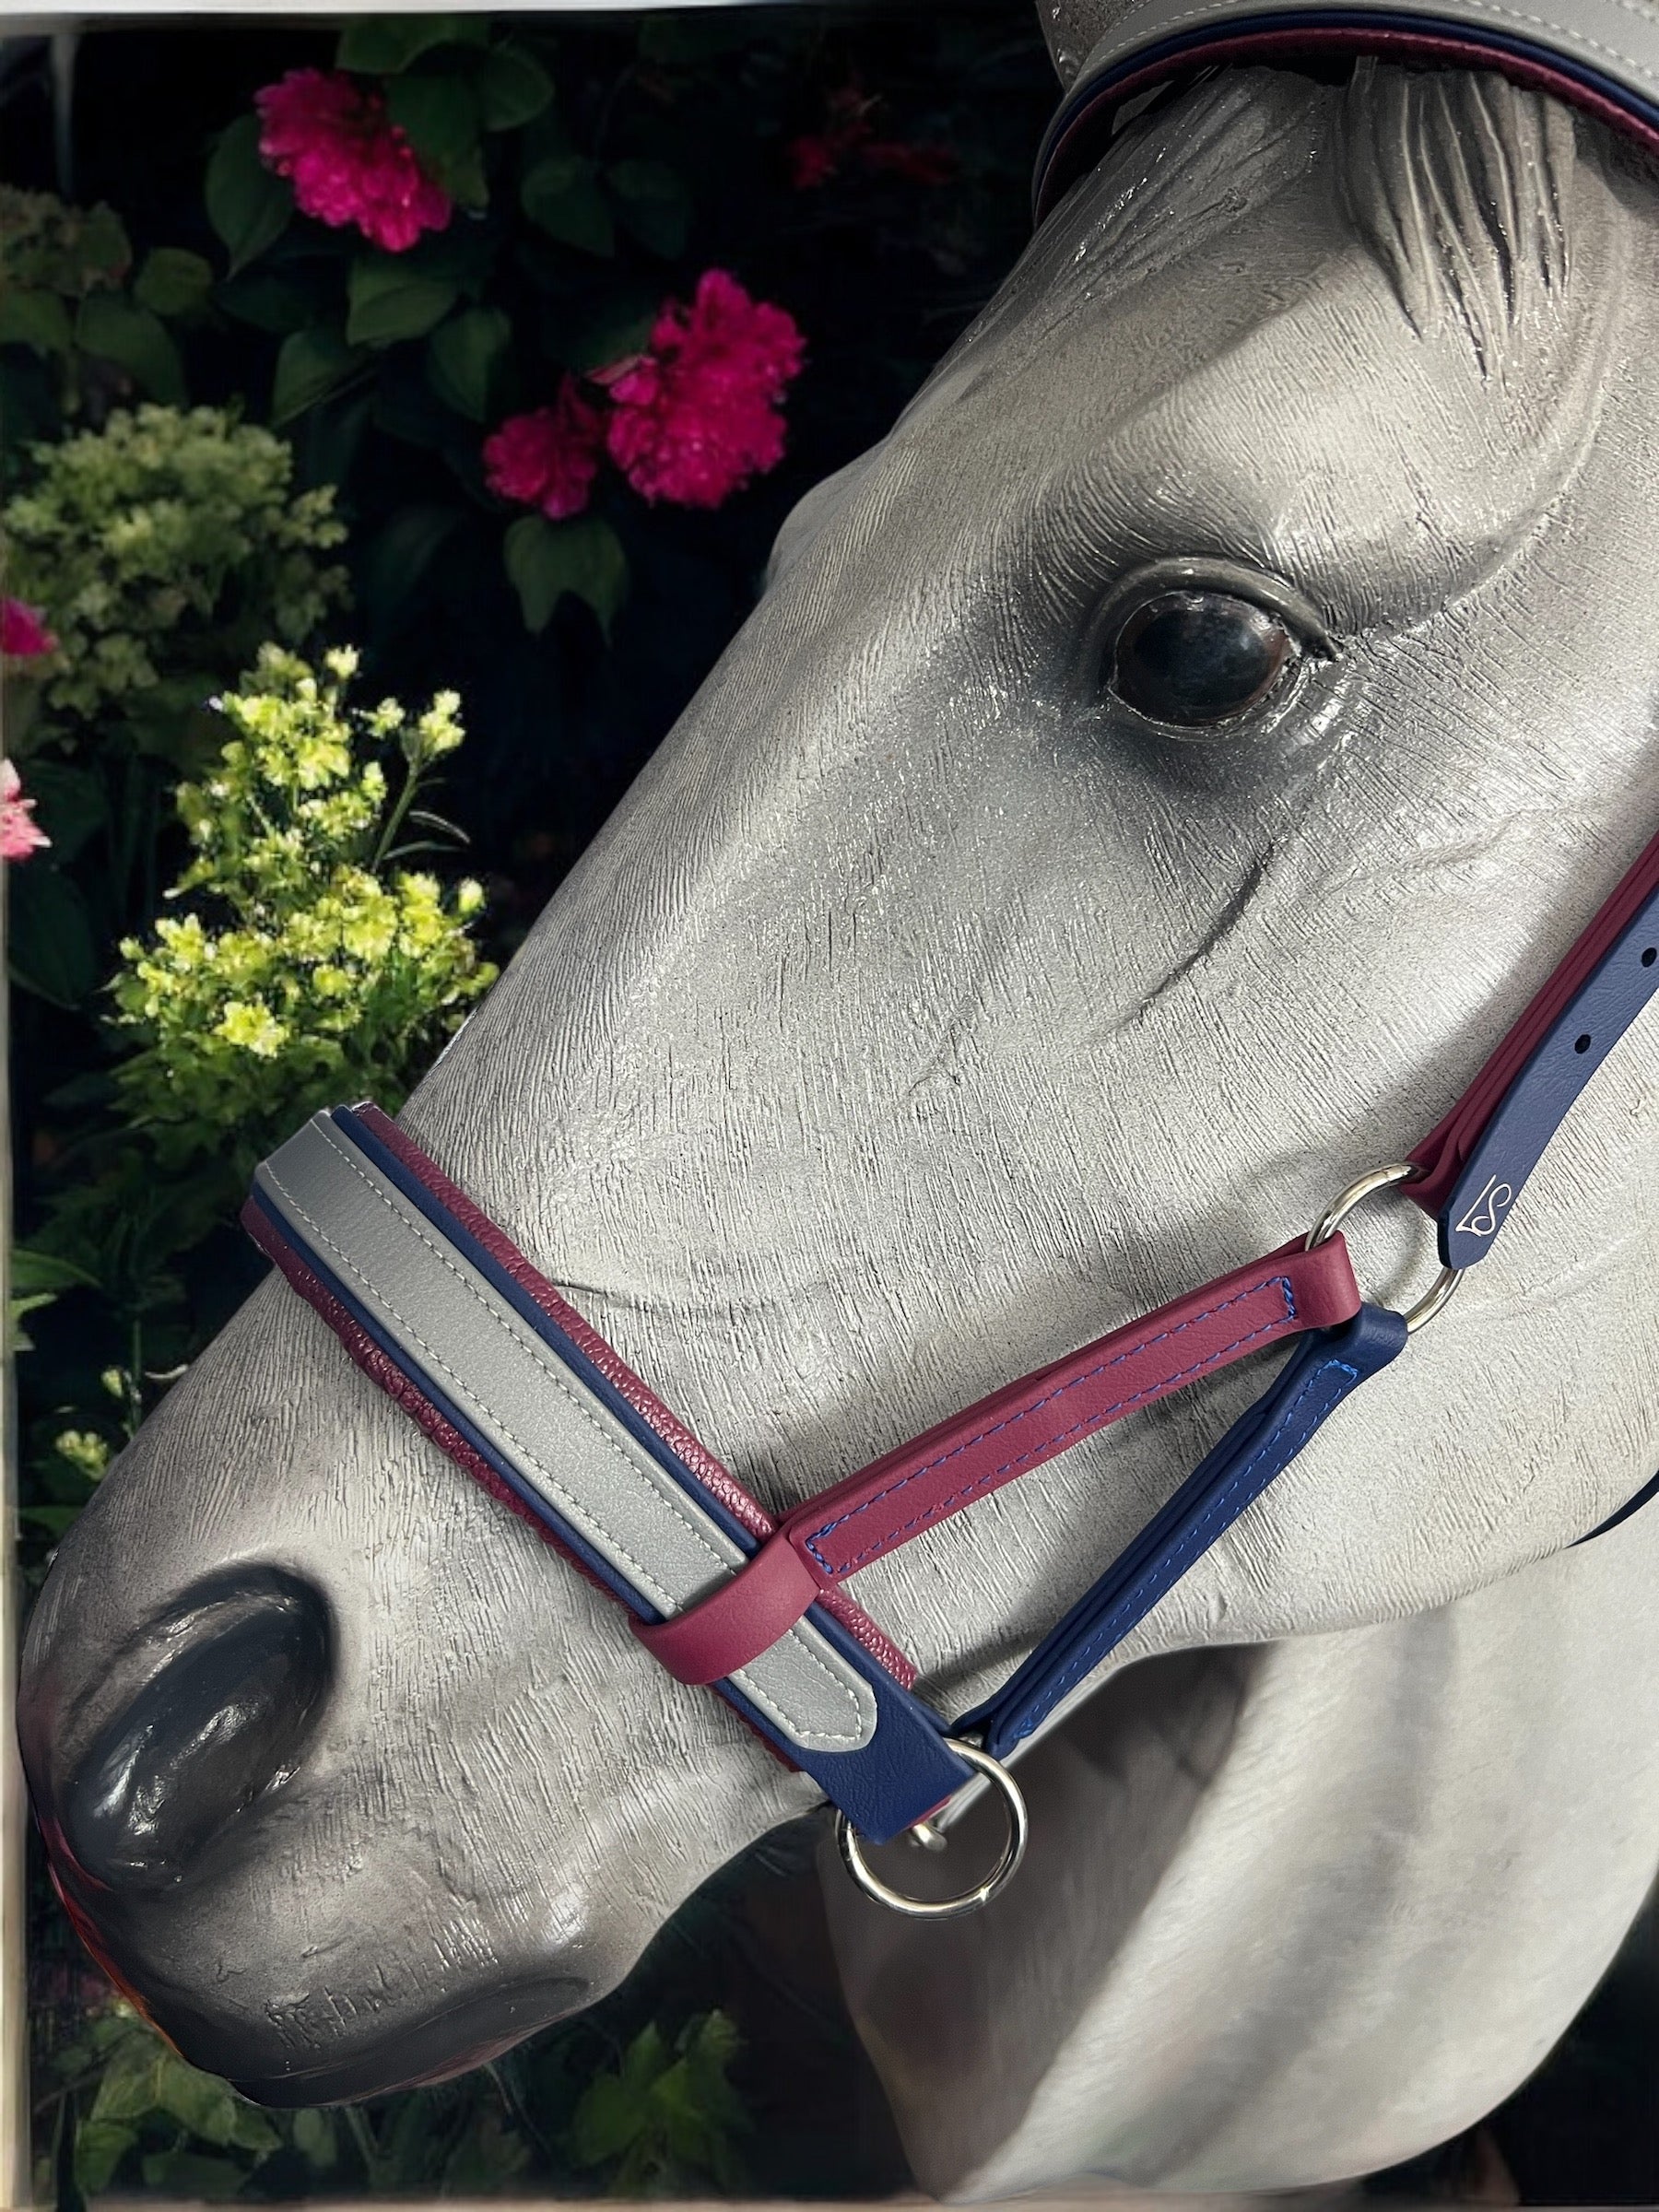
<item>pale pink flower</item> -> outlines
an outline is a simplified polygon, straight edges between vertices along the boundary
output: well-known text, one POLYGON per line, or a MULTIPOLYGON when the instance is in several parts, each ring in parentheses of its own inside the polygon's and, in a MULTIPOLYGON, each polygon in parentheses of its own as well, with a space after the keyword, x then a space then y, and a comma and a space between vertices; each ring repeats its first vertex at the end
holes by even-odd
POLYGON ((10 659, 27 660, 43 656, 56 650, 57 641, 46 626, 41 610, 10 597, 0 598, 0 655, 10 659))
POLYGON ((424 173, 403 129, 390 120, 382 95, 343 74, 300 68, 255 93, 261 124, 259 153, 267 167, 291 181, 300 209, 334 228, 355 225, 371 242, 397 253, 412 246, 423 231, 447 228, 453 207, 449 196, 424 173))
POLYGON ((502 498, 537 508, 552 519, 563 519, 580 512, 587 505, 603 451, 604 423, 600 411, 582 394, 574 376, 565 375, 553 405, 508 418, 483 444, 488 487, 502 498))
POLYGON ((50 845, 50 841, 31 818, 35 801, 23 796, 19 774, 10 759, 0 759, 0 861, 12 862, 27 859, 34 851, 50 845))
POLYGON ((805 338, 791 315, 779 307, 753 300, 733 276, 719 269, 702 275, 690 306, 670 301, 658 315, 647 352, 600 374, 612 404, 606 447, 640 496, 692 507, 716 508, 753 477, 777 466, 786 445, 782 396, 803 365, 805 338))

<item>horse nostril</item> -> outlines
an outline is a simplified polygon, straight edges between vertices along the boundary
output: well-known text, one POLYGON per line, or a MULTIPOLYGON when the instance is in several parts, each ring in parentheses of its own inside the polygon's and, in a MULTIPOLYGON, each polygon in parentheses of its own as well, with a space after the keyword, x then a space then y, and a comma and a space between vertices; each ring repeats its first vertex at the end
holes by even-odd
POLYGON ((324 1603, 316 1592, 288 1576, 264 1575, 193 1607, 173 1630, 182 1644, 99 1735, 71 1777, 60 1806, 65 1839, 80 1870, 103 1885, 127 1890, 163 1888, 182 1880, 213 1835, 292 1769, 309 1735, 330 1677, 330 1632, 324 1603))

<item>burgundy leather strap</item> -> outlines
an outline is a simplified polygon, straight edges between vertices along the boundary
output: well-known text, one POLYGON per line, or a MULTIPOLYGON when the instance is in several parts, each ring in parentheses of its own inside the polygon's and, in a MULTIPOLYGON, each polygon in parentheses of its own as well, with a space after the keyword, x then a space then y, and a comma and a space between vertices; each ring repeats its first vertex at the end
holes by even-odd
POLYGON ((635 1627, 641 1642, 678 1678, 691 1683, 722 1680, 770 1647, 829 1586, 1106 1425, 1209 1372, 1288 1336, 1349 1321, 1361 1301, 1345 1241, 1339 1235, 1311 1252, 1300 1240, 1159 1309, 970 1406, 797 1508, 744 1568, 709 1597, 657 1627, 635 1627))
POLYGON ((1400 1188, 1430 1217, 1438 1217, 1474 1147, 1532 1053, 1583 987, 1592 972, 1659 886, 1659 838, 1654 837, 1500 1042, 1460 1100, 1408 1157, 1422 1173, 1400 1188))
POLYGON ((656 1660, 681 1682, 712 1685, 738 1671, 786 1633, 824 1594, 824 1584, 781 1529, 768 1539, 737 1574, 696 1606, 653 1626, 631 1618, 632 1632, 656 1660))

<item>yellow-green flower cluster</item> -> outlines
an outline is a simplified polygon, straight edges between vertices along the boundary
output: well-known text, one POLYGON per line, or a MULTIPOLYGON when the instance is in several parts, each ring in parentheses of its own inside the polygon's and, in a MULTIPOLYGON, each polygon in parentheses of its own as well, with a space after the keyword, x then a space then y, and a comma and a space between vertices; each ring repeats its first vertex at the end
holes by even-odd
POLYGON ((347 596, 346 572, 318 557, 345 539, 330 487, 294 495, 292 453, 282 440, 221 408, 148 406, 112 414, 101 429, 34 449, 35 481, 0 513, 10 594, 41 608, 61 649, 43 689, 48 711, 93 723, 148 716, 164 724, 199 702, 216 668, 243 666, 267 637, 297 645, 347 596))
POLYGON ((365 1093, 394 1103, 421 1061, 495 978, 468 933, 484 902, 479 885, 466 880, 447 889, 429 872, 396 867, 385 855, 427 770, 464 740, 457 699, 446 693, 417 718, 392 700, 366 712, 347 710, 341 695, 357 665, 350 653, 330 653, 321 674, 282 649, 268 646, 243 688, 218 703, 235 733, 205 782, 181 786, 177 801, 195 853, 174 891, 192 900, 188 912, 160 920, 147 940, 125 940, 114 989, 118 1022, 138 1033, 143 1048, 120 1072, 134 1113, 176 1158, 212 1148, 229 1135, 241 1151, 257 1151, 322 1104, 365 1093), (395 805, 377 753, 397 747, 406 770, 395 805))

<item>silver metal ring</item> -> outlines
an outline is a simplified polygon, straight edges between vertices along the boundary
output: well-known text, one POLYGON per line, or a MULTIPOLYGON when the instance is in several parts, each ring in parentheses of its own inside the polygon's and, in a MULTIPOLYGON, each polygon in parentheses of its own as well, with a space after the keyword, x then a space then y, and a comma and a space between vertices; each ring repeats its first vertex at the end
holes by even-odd
POLYGON ((836 1813, 835 1836, 841 1857, 853 1879, 871 1899, 901 1914, 920 1919, 941 1920, 957 1917, 982 1908, 1008 1883, 1023 1860, 1029 1835, 1029 1818, 1023 1795, 1017 1783, 1000 1762, 974 1745, 947 1737, 947 1747, 1000 1790, 1007 1814, 1008 1833, 1002 1853, 990 1874, 974 1888, 944 1900, 929 1900, 910 1897, 883 1881, 865 1859, 862 1841, 843 1811, 836 1813))
MULTIPOLYGON (((1358 1205, 1379 1190, 1394 1187, 1419 1175, 1420 1171, 1412 1162, 1401 1161, 1382 1166, 1359 1178, 1338 1195, 1307 1237, 1305 1249, 1310 1251, 1328 1241, 1358 1205)), ((1414 1335, 1443 1310, 1463 1279, 1463 1270, 1443 1265, 1424 1295, 1403 1316, 1408 1335, 1414 1335)))

